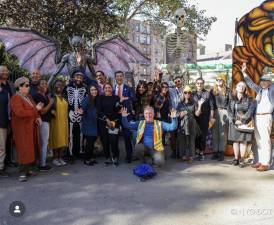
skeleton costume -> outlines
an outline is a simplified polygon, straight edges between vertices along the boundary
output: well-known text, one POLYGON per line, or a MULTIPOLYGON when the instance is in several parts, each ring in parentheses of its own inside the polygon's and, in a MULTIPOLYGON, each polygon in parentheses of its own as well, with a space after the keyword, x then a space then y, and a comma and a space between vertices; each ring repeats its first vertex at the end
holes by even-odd
MULTIPOLYGON (((80 130, 80 126, 82 117, 77 111, 77 109, 81 108, 82 100, 86 97, 87 91, 86 87, 84 83, 78 84, 74 81, 73 81, 68 84, 65 91, 65 94, 67 98, 69 106, 69 152, 70 156, 78 157, 81 151, 82 145, 82 135, 80 130)), ((73 76, 81 74, 84 78, 84 74, 80 72, 78 72, 73 76)))

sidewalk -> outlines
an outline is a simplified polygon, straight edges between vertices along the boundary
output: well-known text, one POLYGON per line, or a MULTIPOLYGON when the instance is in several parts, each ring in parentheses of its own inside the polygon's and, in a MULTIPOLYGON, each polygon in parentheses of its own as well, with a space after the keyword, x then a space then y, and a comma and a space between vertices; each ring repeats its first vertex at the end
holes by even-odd
POLYGON ((208 159, 202 162, 195 162, 190 167, 188 164, 169 159, 165 168, 158 171, 158 175, 152 180, 145 182, 141 182, 132 174, 132 170, 138 162, 131 164, 122 164, 117 168, 110 166, 106 168, 103 164, 103 159, 99 159, 99 164, 92 167, 85 166, 79 161, 74 165, 56 168, 49 172, 44 172, 24 183, 19 183, 15 174, 9 179, 0 179, 0 224, 15 225, 96 225, 232 225, 274 225, 274 169, 264 173, 260 173, 249 167, 244 169, 228 164, 233 159, 228 159, 224 162, 219 162, 208 159), (26 208, 26 213, 20 218, 13 217, 8 213, 9 205, 16 200, 22 201, 26 208))

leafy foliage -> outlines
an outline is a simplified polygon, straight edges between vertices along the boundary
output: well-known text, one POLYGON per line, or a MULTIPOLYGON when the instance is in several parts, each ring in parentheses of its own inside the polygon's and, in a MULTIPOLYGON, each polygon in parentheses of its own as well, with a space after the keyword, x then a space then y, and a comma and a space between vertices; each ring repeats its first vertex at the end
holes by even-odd
POLYGON ((216 17, 207 17, 205 14, 205 10, 198 10, 197 6, 189 4, 187 0, 137 0, 133 1, 129 0, 116 0, 117 7, 121 9, 118 13, 126 27, 127 21, 135 17, 142 17, 151 20, 152 23, 156 25, 162 25, 166 22, 172 22, 173 13, 179 8, 184 8, 187 14, 186 20, 185 24, 186 28, 190 33, 195 34, 201 39, 207 35, 212 23, 216 21, 216 17))
POLYGON ((10 54, 5 51, 5 48, 3 44, 0 44, 0 65, 6 65, 8 68, 10 72, 10 80, 15 81, 18 77, 25 76, 29 76, 29 75, 28 71, 21 68, 20 67, 18 61, 16 57, 10 54))
POLYGON ((27 28, 31 28, 46 35, 54 38, 60 41, 61 45, 63 51, 67 51, 69 47, 68 37, 75 35, 84 35, 88 38, 94 37, 98 37, 103 34, 112 32, 118 27, 119 21, 117 16, 114 11, 114 7, 116 7, 111 0, 19 0, 4 0, 0 2, 0 21, 5 23, 10 26, 22 27, 27 28))

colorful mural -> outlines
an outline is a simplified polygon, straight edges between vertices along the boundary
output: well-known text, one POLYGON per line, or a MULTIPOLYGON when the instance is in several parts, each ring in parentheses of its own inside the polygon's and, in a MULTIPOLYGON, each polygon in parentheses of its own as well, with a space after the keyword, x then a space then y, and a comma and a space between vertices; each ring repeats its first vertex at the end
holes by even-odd
MULTIPOLYGON (((241 70, 242 63, 247 62, 247 73, 252 79, 256 83, 258 83, 261 76, 263 75, 264 69, 269 68, 273 73, 274 67, 274 4, 274 0, 268 0, 263 2, 260 6, 255 8, 241 18, 238 23, 237 27, 237 31, 243 43, 243 46, 238 46, 234 48, 233 53, 233 87, 238 81, 243 80, 243 76, 241 70)), ((256 94, 250 90, 250 93, 256 94)))

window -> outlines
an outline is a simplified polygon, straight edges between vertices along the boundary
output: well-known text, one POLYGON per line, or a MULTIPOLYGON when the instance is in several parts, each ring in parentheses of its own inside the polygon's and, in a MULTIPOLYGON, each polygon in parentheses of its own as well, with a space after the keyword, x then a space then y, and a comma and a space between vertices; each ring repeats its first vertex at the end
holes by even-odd
POLYGON ((140 26, 140 32, 146 34, 147 33, 146 26, 142 24, 140 26))
POLYGON ((151 43, 151 37, 149 36, 147 36, 147 42, 146 42, 149 46, 151 43))
POLYGON ((147 34, 150 34, 151 33, 151 29, 149 24, 147 27, 147 34))
POLYGON ((136 24, 135 27, 135 31, 138 32, 140 31, 140 24, 136 24))
POLYGON ((147 69, 145 67, 143 70, 143 74, 147 75, 145 74, 147 74, 147 69))
POLYGON ((136 43, 140 43, 140 38, 137 34, 135 37, 135 41, 136 43))
POLYGON ((146 36, 145 35, 141 35, 140 38, 140 43, 142 44, 146 44, 146 36))

